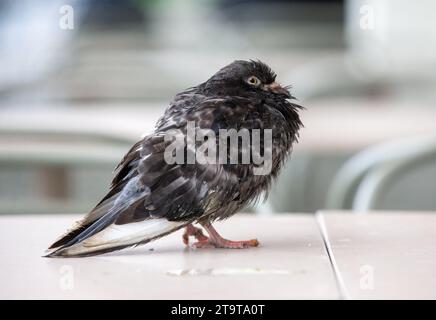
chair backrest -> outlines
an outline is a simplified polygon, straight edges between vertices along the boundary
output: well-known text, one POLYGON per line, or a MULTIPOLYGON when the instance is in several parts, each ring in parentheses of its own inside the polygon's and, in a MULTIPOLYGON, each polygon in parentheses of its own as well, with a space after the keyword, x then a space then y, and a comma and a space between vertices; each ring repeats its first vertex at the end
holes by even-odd
POLYGON ((436 137, 426 137, 424 138, 419 138, 405 139, 397 141, 385 143, 368 148, 360 152, 348 160, 339 171, 333 181, 330 187, 327 195, 326 208, 331 209, 352 209, 356 192, 365 176, 375 168, 380 165, 401 159, 408 155, 424 153, 433 147, 436 140, 436 137))
POLYGON ((436 140, 432 143, 429 143, 426 149, 420 150, 415 150, 412 152, 408 152, 398 159, 386 161, 378 165, 363 178, 357 190, 353 202, 352 210, 362 212, 378 209, 384 196, 398 179, 409 172, 420 168, 431 163, 436 163, 436 140))

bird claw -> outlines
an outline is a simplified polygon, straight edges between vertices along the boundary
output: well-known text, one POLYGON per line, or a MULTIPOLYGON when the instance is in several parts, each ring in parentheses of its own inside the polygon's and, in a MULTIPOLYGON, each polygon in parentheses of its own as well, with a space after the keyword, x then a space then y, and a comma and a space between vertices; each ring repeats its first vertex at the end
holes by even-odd
POLYGON ((183 242, 186 246, 189 246, 189 237, 191 236, 195 237, 198 242, 202 242, 207 241, 210 239, 206 236, 205 236, 201 228, 196 227, 191 224, 189 224, 185 229, 185 231, 182 236, 183 242))
POLYGON ((193 243, 191 247, 194 248, 218 248, 241 249, 259 246, 259 241, 256 239, 247 240, 243 241, 234 241, 228 240, 220 236, 213 227, 209 224, 202 224, 207 231, 209 233, 210 237, 205 236, 202 229, 189 224, 186 226, 185 231, 182 238, 185 245, 189 247, 189 237, 192 236, 198 241, 193 243))
POLYGON ((193 243, 191 247, 195 249, 204 248, 216 248, 216 245, 213 243, 208 239, 203 241, 198 241, 194 243, 193 243))

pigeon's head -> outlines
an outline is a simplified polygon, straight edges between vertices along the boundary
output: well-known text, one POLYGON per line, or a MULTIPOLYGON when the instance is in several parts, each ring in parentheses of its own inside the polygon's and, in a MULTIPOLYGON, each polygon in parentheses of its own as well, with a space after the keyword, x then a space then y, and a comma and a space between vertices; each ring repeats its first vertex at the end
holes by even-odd
POLYGON ((275 81, 276 79, 276 74, 264 62, 251 60, 249 61, 237 60, 226 66, 220 70, 214 75, 204 84, 207 91, 218 95, 239 95, 244 96, 245 94, 274 95, 281 98, 292 98, 292 97, 287 87, 283 87, 275 81))

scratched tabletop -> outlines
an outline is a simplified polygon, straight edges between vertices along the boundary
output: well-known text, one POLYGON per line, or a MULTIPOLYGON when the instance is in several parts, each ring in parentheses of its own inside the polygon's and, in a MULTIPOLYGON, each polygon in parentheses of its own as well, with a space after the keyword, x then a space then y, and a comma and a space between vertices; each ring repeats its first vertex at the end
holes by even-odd
POLYGON ((0 254, 1 258, 0 299, 281 299, 336 299, 340 297, 332 266, 315 216, 299 214, 270 216, 252 216, 239 214, 224 222, 216 223, 216 227, 225 237, 235 240, 258 238, 261 243, 260 247, 241 250, 217 249, 189 249, 183 245, 180 231, 146 245, 100 256, 83 258, 42 258, 46 247, 68 228, 80 215, 42 215, 0 216, 0 254))

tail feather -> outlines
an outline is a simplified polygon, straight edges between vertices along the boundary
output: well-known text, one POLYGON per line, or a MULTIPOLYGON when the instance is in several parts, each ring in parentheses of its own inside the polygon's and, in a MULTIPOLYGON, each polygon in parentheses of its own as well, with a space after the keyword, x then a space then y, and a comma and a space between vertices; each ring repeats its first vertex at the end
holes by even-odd
POLYGON ((186 222, 169 221, 163 217, 158 219, 149 219, 142 221, 128 224, 118 225, 113 223, 104 229, 81 241, 68 246, 63 246, 48 254, 46 257, 77 257, 94 255, 121 249, 139 244, 143 244, 171 233, 185 226, 186 222))
POLYGON ((111 226, 116 225, 117 219, 120 215, 128 213, 136 208, 136 204, 144 201, 144 197, 149 193, 149 190, 145 188, 141 189, 138 186, 138 178, 133 178, 126 184, 122 191, 111 195, 100 203, 82 220, 76 223, 74 227, 58 240, 49 247, 55 250, 48 256, 53 256, 57 252, 62 252, 66 251, 65 249, 72 247, 103 231, 111 226))
POLYGON ((66 246, 70 244, 75 241, 88 230, 94 224, 107 215, 112 209, 116 200, 116 196, 113 196, 97 206, 88 214, 82 219, 78 221, 64 234, 51 245, 50 245, 49 249, 54 249, 62 246, 66 246))

